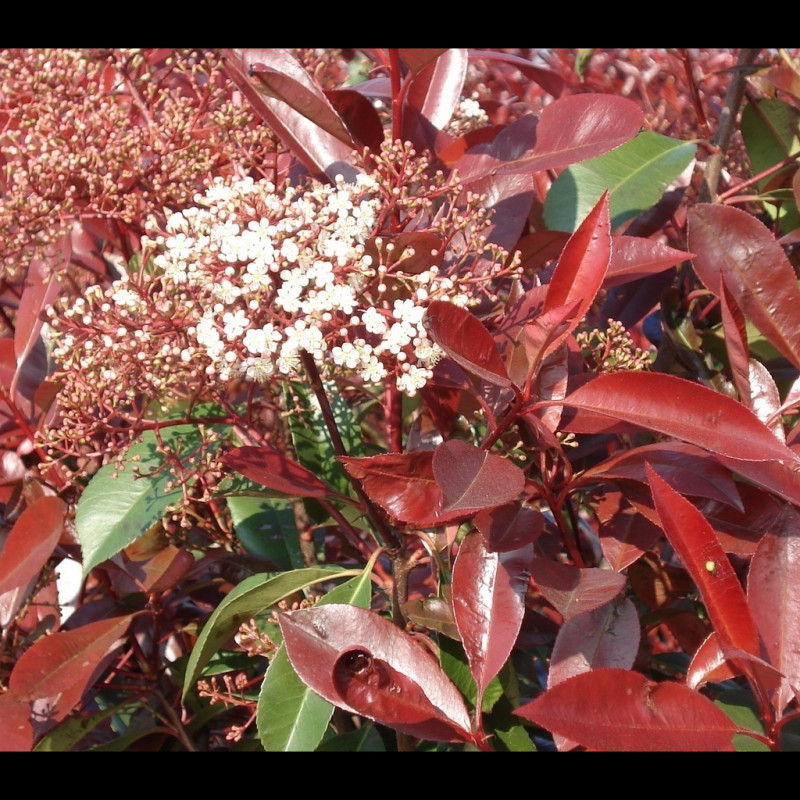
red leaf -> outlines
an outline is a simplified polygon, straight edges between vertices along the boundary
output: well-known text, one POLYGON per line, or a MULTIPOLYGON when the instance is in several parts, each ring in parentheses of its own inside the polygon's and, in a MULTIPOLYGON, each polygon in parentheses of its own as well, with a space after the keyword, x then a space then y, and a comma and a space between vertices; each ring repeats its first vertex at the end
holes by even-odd
POLYGON ((643 121, 643 114, 639 106, 631 100, 612 95, 583 93, 562 97, 546 106, 541 115, 536 131, 536 140, 530 154, 509 164, 498 166, 498 173, 527 172, 559 168, 600 155, 621 145, 633 138, 639 131, 643 121))
POLYGON ((770 663, 784 675, 775 705, 776 714, 780 717, 793 696, 800 697, 800 513, 788 504, 774 526, 766 531, 753 556, 748 574, 747 597, 770 663))
MULTIPOLYGON (((468 59, 467 50, 462 48, 451 48, 444 51, 433 60, 416 70, 409 84, 406 97, 409 104, 416 109, 436 128, 442 130, 447 126, 460 99, 467 71, 468 59)), ((401 51, 401 57, 405 57, 408 51, 401 51)))
POLYGON ((408 67, 412 74, 416 74, 447 52, 447 48, 400 48, 398 51, 403 63, 408 67))
POLYGON ((332 179, 348 165, 352 168, 353 142, 335 111, 321 90, 288 51, 280 49, 234 49, 224 51, 226 71, 254 108, 269 126, 316 177, 332 179), (250 71, 253 67, 267 79, 267 84, 250 71), (297 98, 286 87, 299 87, 297 98), (278 84, 276 74, 283 76, 284 84, 278 84), (281 98, 274 96, 282 88, 281 98))
POLYGON ((453 439, 440 444, 434 452, 432 462, 433 474, 442 491, 444 512, 473 511, 502 505, 517 498, 524 488, 525 478, 522 470, 505 457, 482 450, 459 439, 453 439))
POLYGON ((672 248, 658 241, 641 237, 619 235, 611 237, 611 256, 604 283, 604 287, 611 287, 662 272, 694 256, 694 254, 672 248))
POLYGON ((694 265, 699 277, 712 292, 717 292, 721 280, 745 315, 778 351, 796 367, 800 367, 800 294, 794 270, 784 251, 764 224, 747 212, 728 206, 716 204, 698 204, 688 212, 688 240, 690 249, 695 252, 694 265))
POLYGON ((720 301, 720 309, 723 327, 725 345, 734 385, 738 391, 740 400, 750 408, 750 389, 749 346, 747 338, 746 321, 743 313, 725 285, 721 278, 718 293, 720 301))
POLYGON ((697 446, 676 442, 647 445, 624 451, 585 471, 575 483, 578 484, 625 480, 647 483, 645 465, 649 464, 670 486, 681 494, 717 500, 740 510, 744 508, 735 482, 732 478, 729 470, 721 466, 713 456, 697 446))
POLYGON ((457 363, 466 370, 497 386, 508 387, 510 383, 506 369, 493 338, 481 322, 468 311, 449 302, 435 300, 430 302, 427 308, 423 323, 431 338, 457 363))
POLYGON ((760 651, 758 636, 743 589, 733 568, 713 529, 697 508, 675 491, 648 466, 647 471, 655 505, 664 532, 699 590, 723 650, 733 648, 758 656, 760 651))
POLYGON ((287 495, 318 498, 331 496, 334 491, 307 469, 298 463, 289 459, 279 451, 264 447, 243 446, 232 450, 224 454, 221 460, 225 466, 266 487, 287 495))
POLYGON ((519 633, 525 610, 525 597, 529 583, 531 563, 533 559, 533 548, 530 544, 516 550, 499 553, 488 550, 480 533, 471 533, 462 540, 453 568, 452 585, 455 620, 478 692, 475 708, 480 708, 486 687, 507 661, 519 633))
POLYGON ((593 610, 573 617, 561 626, 552 651, 548 676, 548 687, 552 687, 575 675, 599 668, 611 668, 628 669, 632 667, 636 657, 640 641, 640 621, 635 606, 628 598, 618 597, 593 610))
POLYGON ((379 151, 383 141, 384 129, 377 112, 372 103, 363 95, 352 89, 335 90, 325 91, 325 95, 334 110, 342 120, 350 133, 362 146, 366 146, 375 151, 379 151))
POLYGON ((597 512, 600 523, 600 544, 604 555, 613 570, 619 572, 634 563, 663 535, 661 529, 624 501, 621 492, 607 492, 598 506, 597 512))
POLYGON ((346 711, 363 715, 379 723, 416 737, 444 741, 472 741, 469 716, 462 697, 430 653, 389 621, 370 611, 349 605, 325 604, 312 608, 282 613, 279 620, 288 658, 301 680, 323 698, 346 711))
POLYGON ((15 523, 0 553, 0 595, 14 588, 23 586, 37 574, 52 555, 63 530, 67 507, 60 498, 52 496, 43 496, 25 509, 15 523))
POLYGON ((16 697, 11 691, 0 694, 0 752, 27 752, 32 749, 34 734, 31 718, 31 704, 16 697))
POLYGON ((567 620, 600 607, 619 595, 626 583, 626 576, 609 570, 594 568, 581 568, 556 562, 543 558, 536 558, 532 564, 531 573, 542 594, 562 615, 567 620))
POLYGON ((544 308, 545 313, 574 301, 581 301, 575 313, 575 326, 583 318, 592 304, 605 278, 611 255, 610 219, 609 214, 609 192, 605 191, 595 206, 568 240, 561 255, 549 282, 544 308))
POLYGON ((739 731, 730 718, 709 699, 681 685, 671 682, 655 684, 636 672, 617 669, 599 669, 567 679, 516 711, 519 716, 595 751, 733 751, 732 736, 739 731))
POLYGON ((565 85, 565 79, 554 71, 535 66, 528 60, 512 54, 501 53, 494 51, 470 50, 470 59, 481 59, 510 64, 520 71, 524 76, 538 84, 547 92, 557 98, 563 90, 565 85))
POLYGON ((70 631, 60 631, 37 641, 19 658, 9 678, 9 688, 18 698, 34 701, 39 698, 59 697, 57 703, 60 714, 65 714, 80 702, 81 697, 112 648, 125 633, 134 615, 127 616, 101 620, 70 631))
MULTIPOLYGON (((593 412, 617 420, 628 422, 702 447, 716 454, 746 461, 784 461, 788 464, 800 465, 800 457, 774 437, 771 431, 759 421, 755 415, 735 400, 698 384, 666 374, 627 371, 600 375, 581 386, 562 400, 564 405, 593 412)), ((579 419, 570 422, 570 430, 580 431, 579 419)))
POLYGON ((492 552, 503 552, 517 549, 534 542, 540 535, 544 527, 544 516, 538 509, 525 505, 518 501, 517 501, 479 512, 474 518, 473 522, 478 530, 483 536, 487 549, 492 552))

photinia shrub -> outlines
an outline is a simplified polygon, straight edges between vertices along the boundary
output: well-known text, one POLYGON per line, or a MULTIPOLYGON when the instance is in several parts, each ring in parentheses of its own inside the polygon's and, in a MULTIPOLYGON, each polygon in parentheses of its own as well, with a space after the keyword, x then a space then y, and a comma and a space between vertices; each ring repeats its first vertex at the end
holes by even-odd
POLYGON ((0 540, 0 748, 8 750, 448 750, 797 750, 800 682, 797 539, 800 535, 800 291, 798 287, 800 56, 797 51, 400 49, 345 50, 4 50, 1 226, 4 232, 0 491, 5 523, 0 540), (64 570, 77 565, 80 586, 70 614, 64 570))

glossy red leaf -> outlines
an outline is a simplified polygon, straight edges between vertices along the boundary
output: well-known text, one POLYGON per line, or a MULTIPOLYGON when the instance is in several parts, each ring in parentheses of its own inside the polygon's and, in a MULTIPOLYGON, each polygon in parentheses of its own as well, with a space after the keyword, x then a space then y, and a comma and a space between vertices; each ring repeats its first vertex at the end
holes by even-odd
POLYGON ((502 505, 517 498, 525 487, 525 477, 523 471, 504 456, 488 452, 458 439, 452 439, 439 445, 434 452, 432 462, 434 478, 442 490, 444 512, 468 512, 502 505))
POLYGON ((731 719, 708 698, 677 683, 669 682, 655 684, 637 672, 609 668, 595 670, 567 679, 516 711, 519 716, 594 751, 733 751, 732 737, 739 730, 731 719))
POLYGON ((531 569, 532 576, 542 594, 566 620, 601 607, 619 595, 627 581, 626 576, 610 570, 595 568, 579 568, 571 565, 563 564, 544 558, 536 558, 533 563, 531 569))
MULTIPOLYGON (((468 59, 468 50, 461 48, 450 48, 441 53, 433 60, 416 70, 408 86, 406 97, 408 103, 415 108, 436 128, 442 130, 447 126, 460 99, 467 71, 468 59)), ((407 51, 401 51, 401 57, 405 58, 407 51)))
MULTIPOLYGON (((733 399, 698 384, 663 373, 626 371, 600 375, 584 384, 563 399, 563 404, 649 429, 699 446, 715 454, 745 461, 781 461, 800 466, 800 458, 774 436, 752 412, 733 399)), ((570 423, 570 430, 577 430, 574 421, 570 423)))
POLYGON ((100 620, 70 631, 61 631, 38 640, 19 658, 9 678, 9 688, 18 698, 34 701, 39 698, 58 698, 57 703, 60 714, 66 713, 80 702, 81 697, 105 659, 128 629, 133 615, 100 620))
POLYGON ((525 611, 525 596, 528 589, 533 551, 532 544, 513 550, 499 553, 488 550, 481 534, 477 532, 467 535, 462 541, 453 567, 452 588, 455 620, 478 692, 476 707, 481 708, 483 695, 489 683, 498 673, 507 660, 518 636, 525 611))
POLYGON ((573 676, 601 668, 629 669, 633 666, 639 647, 641 631, 638 613, 630 599, 620 596, 591 611, 572 617, 561 626, 552 650, 548 675, 548 687, 553 687, 573 676))
POLYGON ((38 574, 44 565, 52 555, 63 530, 67 507, 60 498, 53 496, 45 496, 40 498, 26 508, 15 522, 0 553, 0 594, 24 585, 38 574))
POLYGON ((745 315, 778 351, 796 367, 800 367, 800 294, 794 269, 784 251, 764 224, 751 214, 733 207, 717 204, 698 204, 688 212, 688 241, 690 249, 696 254, 693 263, 698 276, 711 291, 717 292, 721 280, 745 315))
POLYGON ((302 465, 288 458, 282 452, 266 447, 242 446, 223 454, 221 461, 225 466, 270 489, 287 495, 319 498, 329 496, 334 493, 327 485, 302 465))
POLYGON ((509 164, 497 166, 498 173, 523 172, 558 168, 597 156, 616 148, 633 138, 640 130, 644 117, 639 105, 625 98, 603 94, 584 93, 562 97, 546 106, 541 114, 536 131, 535 144, 529 154, 509 164))
POLYGON ((635 236, 618 235, 611 237, 611 256, 604 283, 604 287, 611 287, 662 272, 692 258, 694 254, 672 248, 656 240, 635 236))
POLYGON ((747 598, 770 663, 784 675, 775 705, 776 712, 779 717, 793 697, 800 697, 800 514, 793 506, 786 505, 775 525, 765 533, 757 547, 748 572, 747 598))
POLYGON ((595 206, 567 241, 549 282, 544 308, 545 313, 574 301, 579 301, 575 325, 584 317, 602 285, 607 271, 611 255, 611 246, 609 204, 609 192, 605 191, 595 206))
POLYGON ((277 49, 233 49, 224 51, 225 70, 259 115, 314 175, 321 178, 333 179, 338 173, 354 172, 352 158, 354 145, 340 119, 322 91, 288 51, 277 49), (300 88, 298 100, 294 99, 292 93, 284 90, 280 98, 273 94, 274 89, 264 84, 258 72, 276 82, 275 72, 284 77, 286 83, 300 88))
POLYGON ((503 552, 517 549, 534 542, 540 535, 544 527, 544 517, 541 511, 518 501, 481 511, 474 517, 473 522, 478 531, 483 535, 486 548, 492 552, 503 552))
POLYGON ((709 616, 723 649, 737 649, 758 656, 760 652, 758 635, 743 588, 715 532, 698 509, 673 489, 648 466, 647 472, 655 506, 664 532, 700 592, 709 616))
POLYGON ((287 654, 294 669, 303 682, 323 698, 348 712, 363 715, 377 722, 415 737, 447 741, 454 740, 471 741, 469 716, 461 695, 440 667, 430 652, 389 621, 370 611, 349 605, 325 604, 313 608, 283 613, 278 617, 287 654))
POLYGON ((749 360, 749 389, 750 397, 747 405, 753 412, 773 433, 780 441, 785 442, 786 438, 780 413, 781 402, 779 390, 771 373, 765 365, 754 359, 749 360))
POLYGON ((430 336, 459 366, 493 384, 504 387, 509 386, 511 382, 495 342, 490 333, 480 321, 468 311, 449 302, 436 300, 428 304, 423 323, 430 336))

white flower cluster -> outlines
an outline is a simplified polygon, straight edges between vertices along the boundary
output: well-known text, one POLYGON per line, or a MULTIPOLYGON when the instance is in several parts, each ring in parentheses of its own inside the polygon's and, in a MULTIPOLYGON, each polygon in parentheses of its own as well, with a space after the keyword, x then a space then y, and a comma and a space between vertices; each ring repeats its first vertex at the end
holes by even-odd
MULTIPOLYGON (((171 215, 164 230, 143 239, 143 254, 152 254, 153 283, 143 287, 141 275, 125 276, 104 293, 102 308, 130 321, 153 314, 154 303, 167 318, 181 319, 182 340, 176 352, 173 339, 172 362, 204 367, 207 378, 225 382, 242 377, 262 384, 276 377, 296 378, 301 374, 301 350, 311 354, 324 376, 354 375, 367 384, 381 383, 391 371, 400 390, 412 396, 425 385, 442 353, 421 324, 428 301, 436 296, 466 306, 469 297, 456 291, 454 283, 434 266, 412 275, 401 274, 402 294, 397 299, 397 273, 388 269, 396 291, 387 293, 387 268, 365 252, 365 243, 374 233, 382 203, 375 178, 361 174, 353 185, 337 179, 335 185, 289 188, 279 193, 269 181, 217 179, 204 195, 195 196, 196 206, 171 215)), ((76 344, 70 335, 59 343, 62 349, 76 344)), ((130 332, 120 329, 118 336, 130 338, 130 332)), ((77 307, 67 314, 74 319, 77 307)))

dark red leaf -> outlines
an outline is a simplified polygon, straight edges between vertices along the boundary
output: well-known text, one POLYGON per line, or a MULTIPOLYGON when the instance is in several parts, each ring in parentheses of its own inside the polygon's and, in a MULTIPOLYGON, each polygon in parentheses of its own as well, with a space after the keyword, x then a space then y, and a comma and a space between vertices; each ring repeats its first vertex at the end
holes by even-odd
POLYGON ((457 363, 464 369, 496 385, 505 387, 511 384, 504 364, 492 336, 480 321, 468 311, 449 302, 435 300, 428 304, 423 323, 432 339, 457 363))
POLYGON ((331 496, 334 492, 327 485, 302 465, 288 458, 282 453, 267 447, 242 446, 224 454, 221 460, 225 466, 270 489, 287 495, 318 498, 331 496))
POLYGON ((327 90, 325 95, 334 110, 342 120, 351 136, 360 144, 378 153, 383 142, 384 129, 377 112, 372 103, 362 94, 351 89, 327 90))
POLYGON ((490 552, 503 552, 517 549, 534 542, 542 532, 544 525, 544 516, 540 510, 516 501, 501 506, 481 511, 473 518, 474 525, 483 536, 486 547, 490 552))
POLYGON ((661 529, 625 501, 621 492, 606 492, 596 509, 600 523, 599 536, 603 554, 613 570, 620 572, 638 560, 663 534, 661 529))
POLYGON ((588 469, 581 475, 575 484, 625 480, 633 480, 647 484, 645 465, 649 464, 672 488, 682 494, 720 501, 740 510, 744 508, 735 482, 732 478, 729 470, 721 466, 713 456, 696 446, 678 442, 649 444, 624 451, 588 469))
POLYGON ((725 285, 724 281, 720 277, 720 284, 718 290, 725 345, 733 381, 743 404, 750 408, 750 360, 745 317, 735 300, 725 285))
POLYGON ((688 240, 690 249, 696 254, 693 262, 700 279, 713 292, 718 291, 721 280, 745 315, 778 351, 796 367, 800 367, 800 294, 794 270, 784 251, 764 224, 751 214, 736 208, 719 204, 697 204, 688 214, 688 240))
POLYGON ((736 649, 758 656, 760 651, 758 636, 743 589, 724 550, 711 526, 696 507, 674 490, 648 466, 647 471, 655 505, 664 532, 698 588, 722 647, 736 649))
POLYGON ((732 736, 739 731, 730 718, 709 699, 677 683, 669 682, 655 684, 636 672, 618 669, 599 669, 567 679, 516 711, 519 716, 594 751, 733 751, 732 736))
POLYGON ((532 564, 531 573, 542 594, 559 612, 566 620, 600 607, 619 595, 626 583, 626 576, 609 570, 594 568, 579 568, 571 565, 561 564, 546 558, 536 558, 532 564))
POLYGON ((672 248, 656 240, 641 237, 620 235, 611 237, 611 256, 604 283, 604 287, 611 287, 662 272, 694 256, 694 254, 672 248))
POLYGON ((472 741, 469 716, 461 695, 442 670, 430 652, 389 621, 370 611, 353 606, 337 604, 325 604, 312 608, 282 613, 279 620, 288 658, 301 680, 323 698, 346 711, 363 715, 379 723, 416 737, 437 740, 472 741))
POLYGON ((787 705, 800 691, 800 513, 787 504, 775 525, 766 531, 755 551, 748 574, 747 598, 770 663, 783 674, 779 695, 775 700, 775 711, 779 718, 787 705))
POLYGON ((459 511, 473 511, 505 504, 517 498, 524 488, 525 478, 522 470, 505 457, 485 451, 458 439, 452 439, 439 445, 434 452, 432 462, 433 474, 442 491, 445 513, 459 511))
POLYGON ((21 587, 38 574, 44 565, 52 555, 63 530, 67 507, 60 498, 53 496, 45 496, 38 499, 24 510, 13 526, 0 553, 0 595, 14 588, 21 587))
MULTIPOLYGON (((800 457, 774 437, 771 431, 759 421, 755 415, 735 400, 698 384, 666 374, 647 372, 626 371, 600 375, 581 386, 562 400, 564 405, 586 410, 617 420, 628 422, 691 443, 722 456, 753 462, 782 461, 792 465, 800 465, 800 457)), ((577 430, 573 422, 570 429, 577 430)))
POLYGON ((607 190, 566 243, 549 283, 543 311, 547 312, 575 301, 580 301, 576 312, 576 326, 593 303, 606 275, 611 255, 610 219, 609 214, 609 194, 607 190))
POLYGON ((484 690, 506 662, 517 639, 525 610, 525 596, 528 588, 533 551, 532 544, 510 551, 499 553, 487 550, 481 533, 476 532, 467 535, 462 541, 453 567, 452 588, 455 620, 478 692, 476 707, 481 708, 484 690))

